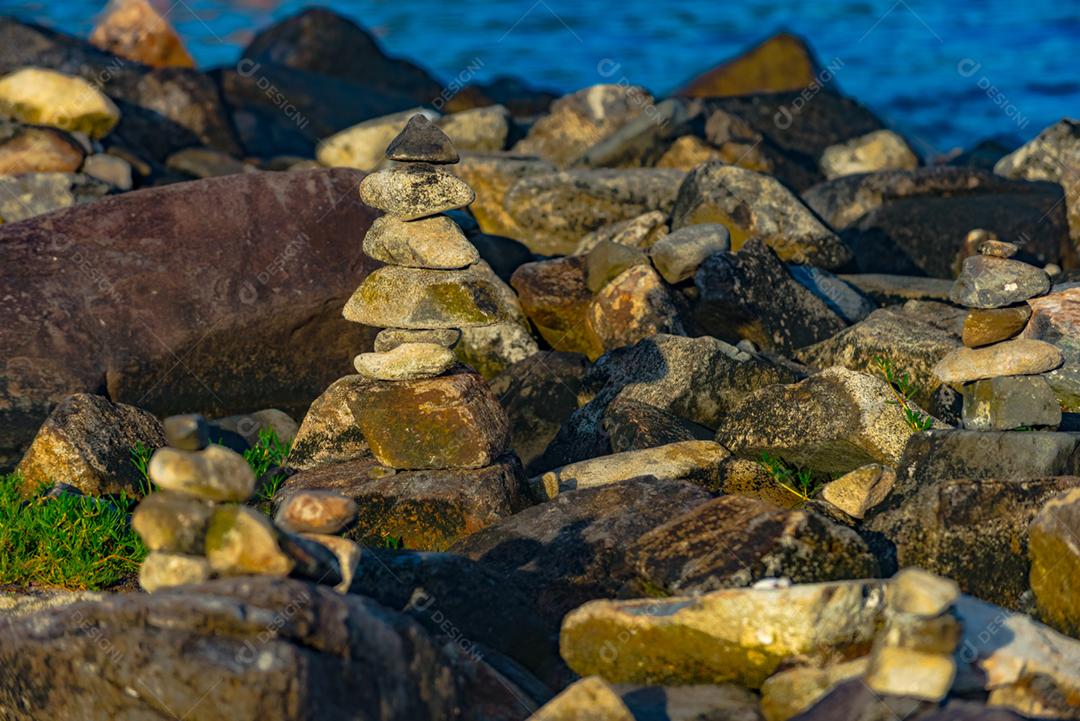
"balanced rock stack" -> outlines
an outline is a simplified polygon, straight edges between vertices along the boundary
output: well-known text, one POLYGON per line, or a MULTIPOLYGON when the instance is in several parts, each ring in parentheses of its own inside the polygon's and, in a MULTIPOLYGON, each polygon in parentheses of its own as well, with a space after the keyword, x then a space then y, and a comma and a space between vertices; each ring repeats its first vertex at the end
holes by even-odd
POLYGON ((476 468, 488 465, 509 448, 509 424, 500 405, 479 375, 456 363, 452 349, 461 336, 461 328, 486 326, 511 320, 503 295, 506 291, 453 220, 441 213, 469 205, 476 195, 465 182, 435 166, 456 163, 459 157, 449 138, 423 115, 417 114, 388 146, 385 154, 395 165, 366 176, 359 187, 363 202, 386 213, 375 221, 363 240, 364 253, 387 264, 368 275, 347 303, 342 314, 348 320, 384 329, 375 338, 375 352, 358 354, 354 362, 358 374, 372 381, 352 412, 377 461, 395 469, 476 468))
POLYGON ((158 490, 147 495, 133 512, 132 525, 150 551, 140 569, 139 580, 144 589, 151 592, 160 588, 202 582, 214 576, 261 575, 283 576, 296 575, 332 585, 341 583, 341 564, 331 548, 282 531, 261 512, 244 504, 254 493, 257 479, 243 456, 223 446, 210 444, 208 423, 199 415, 167 417, 164 424, 167 446, 156 451, 149 462, 148 475, 158 490))
POLYGON ((951 300, 970 309, 965 319, 962 336, 964 346, 949 353, 933 369, 942 382, 961 388, 963 399, 963 423, 966 428, 986 431, 1036 427, 1055 429, 1061 422, 1060 405, 1050 385, 1042 375, 1063 365, 1063 356, 1055 346, 1039 340, 1013 338, 1025 328, 1032 312, 1028 300, 1048 292, 1052 283, 1044 270, 1014 259, 1018 247, 985 234, 976 254, 966 259, 950 293, 951 300))

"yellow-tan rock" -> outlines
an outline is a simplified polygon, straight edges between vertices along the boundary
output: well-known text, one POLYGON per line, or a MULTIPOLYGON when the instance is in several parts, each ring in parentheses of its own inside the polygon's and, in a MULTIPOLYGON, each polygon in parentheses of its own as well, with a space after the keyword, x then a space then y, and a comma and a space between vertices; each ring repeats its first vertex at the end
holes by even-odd
POLYGON ((173 67, 194 68, 195 63, 176 31, 148 0, 110 0, 89 39, 91 44, 110 53, 153 67, 173 67))
POLYGON ((267 517, 252 507, 231 504, 217 507, 210 521, 205 542, 206 558, 214 572, 220 575, 255 575, 288 576, 295 564, 281 549, 278 543, 278 532, 267 517))
POLYGON ((0 79, 0 116, 7 116, 25 123, 51 126, 70 131, 83 132, 93 138, 105 137, 120 120, 120 110, 105 94, 81 78, 42 68, 31 67, 18 70, 0 79))

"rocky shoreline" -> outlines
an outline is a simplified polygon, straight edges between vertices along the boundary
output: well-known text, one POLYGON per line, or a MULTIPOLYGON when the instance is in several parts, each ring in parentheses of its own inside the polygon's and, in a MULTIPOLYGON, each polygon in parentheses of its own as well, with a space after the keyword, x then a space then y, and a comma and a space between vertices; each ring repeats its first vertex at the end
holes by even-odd
POLYGON ((1080 719, 1080 121, 1064 118, 1021 147, 925 158, 865 108, 820 81, 823 70, 800 39, 780 34, 662 98, 628 83, 596 85, 559 97, 512 79, 450 88, 415 63, 385 55, 366 30, 326 9, 308 9, 257 33, 234 67, 200 71, 168 22, 143 0, 113 0, 88 40, 0 17, 0 330, 6 350, 0 395, 0 708, 1 719, 517 720, 1080 719))

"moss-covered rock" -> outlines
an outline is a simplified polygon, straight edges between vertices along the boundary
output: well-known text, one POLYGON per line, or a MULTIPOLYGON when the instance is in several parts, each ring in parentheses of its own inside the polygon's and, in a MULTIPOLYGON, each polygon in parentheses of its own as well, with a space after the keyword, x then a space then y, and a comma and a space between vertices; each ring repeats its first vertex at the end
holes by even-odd
POLYGON ((1077 531, 1080 527, 1080 488, 1075 488, 1047 500, 1032 521, 1028 530, 1028 545, 1031 562, 1030 583, 1041 620, 1061 632, 1080 639, 1080 548, 1077 543, 1077 531))
POLYGON ((208 527, 205 542, 206 557, 214 572, 221 575, 257 575, 286 576, 293 570, 295 563, 282 550, 278 542, 278 532, 268 518, 256 510, 246 506, 229 504, 216 507, 208 527))

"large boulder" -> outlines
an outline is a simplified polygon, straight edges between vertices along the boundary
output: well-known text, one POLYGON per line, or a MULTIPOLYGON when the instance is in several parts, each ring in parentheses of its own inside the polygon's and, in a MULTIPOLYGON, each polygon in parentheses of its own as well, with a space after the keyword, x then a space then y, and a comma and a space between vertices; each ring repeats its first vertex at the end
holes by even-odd
POLYGON ((1028 546, 1031 563, 1030 584, 1040 619, 1063 633, 1080 639, 1080 589, 1077 585, 1080 580, 1080 548, 1076 541, 1076 530, 1080 525, 1080 489, 1072 489, 1047 501, 1033 519, 1028 529, 1028 546))
MULTIPOLYGON (((528 242, 529 237, 503 204, 506 194, 519 179, 530 176, 554 173, 556 169, 554 164, 534 156, 524 156, 508 153, 463 153, 460 163, 449 166, 448 170, 464 180, 476 192, 476 200, 469 206, 469 211, 475 218, 481 230, 487 233, 505 236, 528 242)), ((540 251, 539 247, 529 249, 540 251)))
POLYGON ((535 598, 545 620, 556 624, 570 610, 591 599, 614 597, 631 577, 622 560, 626 547, 644 533, 708 500, 709 492, 690 484, 678 481, 663 481, 644 476, 601 487, 563 493, 551 501, 534 506, 474 534, 453 546, 451 551, 480 562, 535 598))
POLYGON ((132 450, 139 446, 154 450, 166 444, 162 424, 151 414, 134 406, 113 403, 101 396, 79 393, 66 398, 56 407, 38 430, 29 448, 17 467, 23 490, 30 493, 42 484, 62 483, 76 488, 83 493, 96 496, 125 493, 135 495, 145 491, 146 481, 132 462, 132 450))
POLYGON ((883 581, 840 581, 778 588, 725 589, 701 595, 614 601, 596 600, 568 613, 561 628, 560 649, 569 666, 580 675, 597 674, 614 683, 689 685, 733 682, 756 689, 777 670, 796 663, 817 664, 855 659, 868 653, 885 609, 883 581))
POLYGON ((371 457, 370 449, 350 408, 350 401, 364 393, 370 381, 358 375, 349 375, 336 380, 312 402, 292 442, 288 457, 288 466, 293 469, 304 470, 326 464, 371 457))
POLYGON ((1007 180, 973 168, 939 167, 846 176, 822 183, 803 192, 803 201, 837 231, 854 253, 853 267, 860 273, 881 273, 953 277, 958 261, 967 255, 964 242, 968 232, 980 227, 1022 246, 1024 260, 1041 265, 1051 262, 1068 265, 1076 261, 1070 240, 1062 188, 1054 183, 1007 180))
POLYGON ((579 240, 588 233, 610 223, 631 218, 652 210, 671 211, 685 174, 681 171, 661 168, 636 168, 623 170, 577 170, 522 177, 507 191, 503 201, 504 207, 522 233, 518 238, 527 244, 534 252, 550 254, 573 252, 579 240))
POLYGON ((387 56, 369 32, 351 20, 326 8, 307 8, 266 28, 257 34, 242 52, 242 58, 259 64, 273 64, 309 73, 339 78, 367 88, 408 96, 415 103, 431 104, 443 91, 443 85, 423 69, 408 61, 387 56))
POLYGON ((863 540, 852 530, 811 511, 782 509, 764 501, 736 495, 728 495, 715 499, 646 533, 627 549, 627 561, 639 575, 643 588, 675 595, 696 595, 724 588, 749 586, 765 578, 786 578, 795 584, 875 577, 878 573, 877 563, 863 540))
POLYGON ((1032 311, 1031 317, 1021 334, 1023 338, 1045 341, 1056 346, 1064 358, 1063 366, 1043 375, 1054 390, 1064 410, 1069 411, 1080 411, 1080 287, 1065 286, 1055 289, 1049 295, 1029 300, 1032 311))
POLYGON ((354 238, 370 224, 374 214, 355 197, 356 172, 337 170, 274 174, 254 173, 186 183, 121 195, 0 228, 0 267, 19 270, 1 276, 4 345, 19 352, 7 358, 0 386, 0 456, 8 467, 30 440, 54 403, 70 393, 103 390, 112 401, 135 404, 159 415, 197 411, 212 417, 268 407, 298 413, 348 366, 356 351, 368 348, 372 331, 340 318, 342 304, 372 266, 354 238))
POLYGON ((774 177, 717 161, 712 161, 697 167, 688 174, 679 189, 672 215, 672 230, 703 223, 719 223, 727 227, 731 237, 731 247, 737 251, 750 239, 765 241, 783 261, 814 265, 829 269, 841 266, 850 260, 851 252, 831 228, 827 226, 787 188, 774 177))
POLYGON ((796 384, 771 386, 749 393, 733 405, 723 417, 718 427, 717 441, 742 457, 757 458, 763 453, 775 454, 793 466, 824 472, 848 472, 868 463, 897 464, 913 431, 884 380, 840 367, 833 367, 796 384))
POLYGON ((522 308, 547 343, 556 351, 581 353, 594 360, 604 352, 603 345, 588 322, 593 295, 587 285, 587 258, 581 254, 522 264, 516 269, 509 282, 517 293, 522 308))
POLYGON ((447 719, 466 709, 463 718, 520 719, 535 702, 476 655, 424 629, 417 621, 361 596, 340 594, 326 587, 292 580, 237 578, 143 594, 118 594, 8 620, 0 653, 5 673, 0 676, 0 706, 12 721, 45 718, 70 719, 143 718, 181 715, 193 721, 227 718, 240 720, 295 721, 315 717, 329 721, 353 719, 447 719))
POLYGON ((1001 478, 941 479, 925 484, 898 507, 875 515, 865 524, 866 528, 885 537, 891 545, 889 552, 899 567, 915 566, 956 580, 964 592, 1011 610, 1023 610, 1031 566, 1028 556, 1028 527, 1045 502, 1060 492, 1080 485, 1080 478, 1072 476, 1040 478, 1001 478))
MULTIPOLYGON (((916 389, 913 394, 916 402, 926 408, 933 409, 935 395, 942 383, 931 370, 941 359, 961 345, 959 336, 954 330, 934 322, 919 314, 915 307, 899 306, 876 310, 864 320, 841 331, 832 337, 800 350, 797 355, 801 361, 818 368, 838 366, 870 374, 882 374, 877 359, 888 360, 898 374, 907 373, 916 389)), ((962 318, 963 310, 949 309, 958 318, 962 318)))
POLYGON ((605 424, 605 415, 610 404, 617 399, 643 403, 708 428, 716 428, 724 414, 748 391, 777 383, 791 382, 796 378, 789 369, 761 355, 744 351, 712 337, 690 338, 660 334, 630 347, 608 353, 595 363, 583 379, 582 398, 589 401, 572 414, 534 466, 540 472, 575 462, 609 454, 613 451, 605 424))
POLYGON ((700 330, 733 343, 745 339, 764 349, 789 354, 797 349, 831 338, 846 327, 847 323, 816 294, 794 279, 772 249, 759 239, 753 239, 745 244, 739 252, 717 253, 706 259, 693 278, 699 295, 694 310, 694 318, 700 330))

